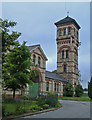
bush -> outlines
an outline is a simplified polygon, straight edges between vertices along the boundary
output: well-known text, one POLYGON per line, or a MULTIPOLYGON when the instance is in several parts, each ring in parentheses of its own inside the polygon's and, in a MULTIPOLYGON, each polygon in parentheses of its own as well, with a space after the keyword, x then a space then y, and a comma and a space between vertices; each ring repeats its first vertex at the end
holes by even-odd
POLYGON ((46 99, 45 99, 42 97, 41 96, 38 100, 38 106, 42 106, 41 107, 45 104, 46 104, 46 99))
POLYGON ((14 103, 16 101, 12 98, 10 98, 2 97, 2 102, 5 103, 14 103))
POLYGON ((34 105, 30 107, 30 109, 32 112, 39 111, 43 110, 43 108, 37 105, 34 105))
POLYGON ((46 104, 47 104, 51 107, 55 107, 56 103, 57 105, 58 99, 58 95, 55 93, 48 93, 46 99, 46 104))
POLYGON ((26 100, 30 100, 30 97, 29 96, 25 94, 22 98, 22 99, 26 100))
POLYGON ((16 109, 16 113, 14 114, 18 114, 26 112, 25 111, 24 105, 20 104, 17 104, 16 109))
POLYGON ((63 95, 68 97, 72 97, 74 92, 73 89, 73 85, 71 83, 67 83, 65 87, 63 95))
POLYGON ((80 84, 76 86, 75 92, 75 96, 78 97, 82 96, 83 94, 83 89, 81 85, 80 84))
POLYGON ((62 106, 60 102, 58 101, 56 105, 55 104, 55 108, 58 108, 62 106))
POLYGON ((88 84, 88 94, 89 98, 91 98, 92 100, 92 76, 91 79, 89 83, 88 84))
POLYGON ((43 109, 48 109, 49 107, 49 105, 48 104, 44 104, 43 107, 43 109))

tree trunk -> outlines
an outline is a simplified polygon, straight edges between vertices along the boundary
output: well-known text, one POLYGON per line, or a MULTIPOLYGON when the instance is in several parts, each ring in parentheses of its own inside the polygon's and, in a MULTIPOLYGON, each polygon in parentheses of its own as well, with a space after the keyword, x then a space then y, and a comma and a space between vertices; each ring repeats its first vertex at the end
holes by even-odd
POLYGON ((13 91, 13 99, 15 99, 15 88, 13 91))

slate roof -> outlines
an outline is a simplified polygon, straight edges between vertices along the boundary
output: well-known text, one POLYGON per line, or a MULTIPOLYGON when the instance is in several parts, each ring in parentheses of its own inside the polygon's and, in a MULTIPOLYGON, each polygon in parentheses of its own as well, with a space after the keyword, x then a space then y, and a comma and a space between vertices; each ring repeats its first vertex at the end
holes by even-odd
POLYGON ((44 56, 45 60, 48 60, 41 47, 40 44, 36 44, 38 45, 27 46, 28 49, 29 47, 30 52, 31 52, 37 48, 39 47, 40 50, 44 56))
POLYGON ((37 47, 40 47, 40 44, 37 45, 29 46, 26 47, 29 48, 30 52, 37 47))
POLYGON ((63 19, 55 23, 54 23, 57 27, 57 25, 61 25, 69 23, 74 23, 79 30, 80 28, 80 27, 76 21, 72 18, 68 16, 63 19))
POLYGON ((67 82, 69 81, 65 79, 59 75, 59 74, 48 71, 45 72, 45 77, 48 78, 58 81, 67 82))

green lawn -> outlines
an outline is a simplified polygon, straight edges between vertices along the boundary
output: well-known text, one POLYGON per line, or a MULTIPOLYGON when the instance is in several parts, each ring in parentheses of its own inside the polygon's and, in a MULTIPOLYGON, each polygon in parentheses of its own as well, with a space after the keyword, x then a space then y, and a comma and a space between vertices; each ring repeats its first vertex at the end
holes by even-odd
POLYGON ((59 97, 59 99, 64 100, 69 100, 80 101, 92 101, 92 100, 89 100, 91 99, 87 96, 89 95, 84 95, 86 94, 82 95, 81 97, 59 97))

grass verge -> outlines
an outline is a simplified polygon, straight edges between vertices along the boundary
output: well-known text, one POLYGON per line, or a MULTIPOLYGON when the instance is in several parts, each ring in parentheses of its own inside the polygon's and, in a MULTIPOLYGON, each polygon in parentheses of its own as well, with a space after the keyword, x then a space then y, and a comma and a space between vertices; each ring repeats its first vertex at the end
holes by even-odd
POLYGON ((92 101, 88 96, 89 95, 84 94, 80 97, 60 97, 57 99, 62 100, 68 100, 81 101, 92 101))

